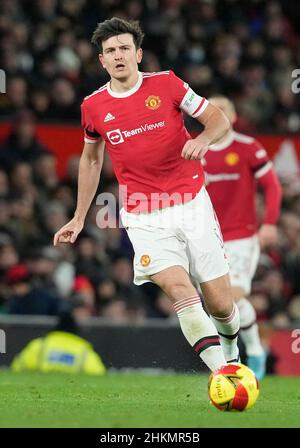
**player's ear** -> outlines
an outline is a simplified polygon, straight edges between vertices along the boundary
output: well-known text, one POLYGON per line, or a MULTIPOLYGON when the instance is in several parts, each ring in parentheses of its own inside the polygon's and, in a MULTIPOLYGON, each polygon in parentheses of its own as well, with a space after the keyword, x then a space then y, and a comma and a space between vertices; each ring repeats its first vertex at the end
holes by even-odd
POLYGON ((100 54, 98 55, 99 59, 100 62, 104 69, 105 67, 106 69, 105 64, 103 58, 103 54, 100 54))
POLYGON ((140 63, 142 60, 143 55, 143 51, 140 47, 137 51, 137 63, 140 63))
POLYGON ((237 113, 234 111, 232 111, 230 119, 232 126, 237 120, 237 113))

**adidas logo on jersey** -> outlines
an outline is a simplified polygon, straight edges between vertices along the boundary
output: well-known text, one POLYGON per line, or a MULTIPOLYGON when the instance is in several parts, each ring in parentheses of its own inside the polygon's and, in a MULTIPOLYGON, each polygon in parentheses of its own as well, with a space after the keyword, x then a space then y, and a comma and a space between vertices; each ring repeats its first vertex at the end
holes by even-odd
POLYGON ((108 122, 109 121, 115 119, 115 118, 111 113, 107 113, 107 114, 104 119, 104 122, 108 122))

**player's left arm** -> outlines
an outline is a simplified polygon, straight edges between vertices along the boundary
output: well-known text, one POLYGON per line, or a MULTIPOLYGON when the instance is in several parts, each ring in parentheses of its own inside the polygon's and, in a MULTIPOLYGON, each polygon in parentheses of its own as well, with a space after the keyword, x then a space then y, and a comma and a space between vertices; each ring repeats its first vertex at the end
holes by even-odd
POLYGON ((265 149, 260 146, 254 152, 252 156, 252 162, 253 164, 252 169, 258 185, 262 188, 264 197, 264 211, 263 222, 258 232, 258 236, 261 248, 264 248, 276 244, 278 239, 278 233, 276 224, 280 213, 282 190, 278 177, 274 169, 272 161, 268 157, 265 149))
POLYGON ((189 85, 179 78, 171 71, 168 78, 169 82, 168 88, 173 102, 176 107, 201 123, 204 127, 204 131, 195 138, 187 141, 182 150, 182 157, 186 159, 194 160, 203 158, 210 145, 216 142, 223 137, 230 128, 230 123, 228 119, 220 109, 209 103, 206 98, 199 95, 190 88, 189 85))
POLYGON ((197 137, 186 142, 182 150, 182 157, 186 159, 194 160, 203 158, 209 148, 209 145, 215 143, 225 135, 230 128, 230 122, 223 112, 218 108, 208 102, 208 103, 205 109, 199 116, 195 117, 204 127, 204 129, 197 137))

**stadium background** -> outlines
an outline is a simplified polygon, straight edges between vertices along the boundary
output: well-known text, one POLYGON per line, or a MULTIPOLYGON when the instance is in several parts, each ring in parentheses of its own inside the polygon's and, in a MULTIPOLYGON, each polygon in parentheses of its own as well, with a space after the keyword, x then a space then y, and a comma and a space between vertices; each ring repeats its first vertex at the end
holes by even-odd
MULTIPOLYGON (((60 310, 72 307, 76 316, 86 322, 92 317, 96 326, 121 332, 114 338, 105 338, 107 362, 113 364, 109 357, 113 351, 113 343, 125 337, 123 352, 142 352, 141 363, 149 356, 150 331, 168 331, 167 341, 179 334, 174 313, 165 295, 151 283, 139 288, 132 284, 131 247, 123 230, 117 227, 100 230, 95 223, 99 206, 92 206, 83 232, 75 246, 60 245, 57 249, 52 247, 53 233, 71 217, 75 206, 78 163, 82 144, 82 132, 80 128, 80 105, 82 98, 106 82, 107 77, 98 64, 96 52, 89 41, 97 22, 114 15, 140 20, 146 35, 144 43, 144 57, 140 70, 157 71, 171 68, 204 97, 220 91, 235 101, 239 116, 235 129, 259 137, 274 160, 283 186, 283 201, 279 225, 280 237, 278 246, 262 254, 253 285, 251 300, 256 309, 265 345, 271 350, 269 368, 280 373, 300 373, 299 354, 291 349, 296 339, 291 330, 299 328, 300 318, 300 94, 292 90, 292 71, 300 67, 300 9, 297 1, 226 1, 202 0, 128 1, 42 0, 30 1, 2 0, 0 7, 0 43, 1 67, 6 73, 7 93, 0 95, 0 277, 1 327, 7 329, 8 353, 1 356, 1 363, 7 363, 15 351, 32 337, 43 333, 42 319, 29 321, 23 315, 56 316, 60 310), (163 324, 152 324, 147 320, 156 318, 163 324)), ((109 159, 106 158, 98 192, 112 192, 118 199, 118 189, 109 159)), ((167 363, 154 358, 161 336, 160 332, 153 339, 153 365, 166 367, 167 363)), ((198 131, 195 123, 187 118, 187 125, 191 132, 198 131)), ((101 336, 102 343, 105 333, 90 335, 93 343, 101 336)), ((262 201, 258 194, 258 210, 260 214, 262 201)), ((109 218, 112 223, 119 217, 112 214, 109 218)), ((190 351, 188 346, 182 345, 182 350, 190 351)), ((168 351, 168 343, 162 350, 168 351)))

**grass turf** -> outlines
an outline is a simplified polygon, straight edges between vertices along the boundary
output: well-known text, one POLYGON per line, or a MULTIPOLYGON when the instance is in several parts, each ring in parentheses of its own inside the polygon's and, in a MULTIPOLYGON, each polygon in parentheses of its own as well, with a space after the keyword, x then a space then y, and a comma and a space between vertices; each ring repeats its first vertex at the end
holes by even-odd
POLYGON ((216 427, 223 428, 262 427, 269 428, 300 427, 300 377, 284 377, 268 376, 261 383, 260 396, 255 406, 247 412, 237 413, 224 413, 216 409, 207 401, 207 375, 184 375, 176 374, 150 375, 122 373, 111 373, 104 377, 75 376, 31 373, 14 374, 4 370, 0 375, 0 427, 32 427, 71 428, 84 427, 107 428, 189 428, 216 427))

